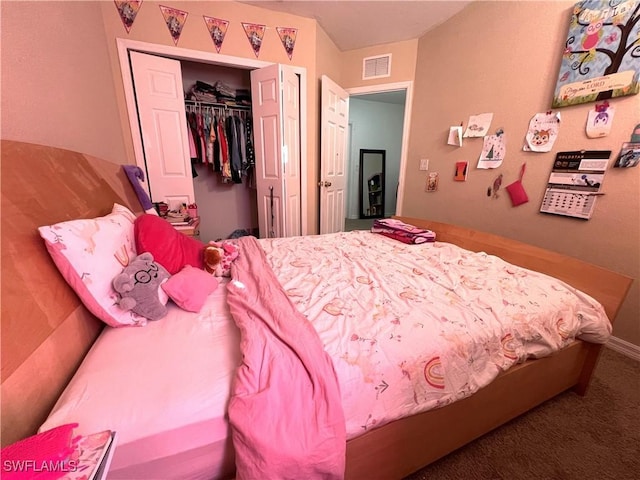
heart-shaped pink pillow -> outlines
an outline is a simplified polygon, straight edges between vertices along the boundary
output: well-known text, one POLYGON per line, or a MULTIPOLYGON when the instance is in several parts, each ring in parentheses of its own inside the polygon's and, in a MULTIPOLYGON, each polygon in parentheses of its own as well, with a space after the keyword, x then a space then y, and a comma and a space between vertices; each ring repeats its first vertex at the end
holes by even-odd
POLYGON ((202 308, 209 294, 213 292, 219 285, 218 279, 204 270, 194 268, 187 264, 182 270, 169 278, 161 287, 169 297, 179 306, 185 310, 198 313, 202 308))
POLYGON ((168 222, 159 216, 148 214, 143 214, 134 221, 134 233, 137 253, 151 252, 155 261, 161 265, 172 275, 177 274, 186 264, 204 270, 203 255, 205 244, 199 240, 188 236, 178 231, 168 222))

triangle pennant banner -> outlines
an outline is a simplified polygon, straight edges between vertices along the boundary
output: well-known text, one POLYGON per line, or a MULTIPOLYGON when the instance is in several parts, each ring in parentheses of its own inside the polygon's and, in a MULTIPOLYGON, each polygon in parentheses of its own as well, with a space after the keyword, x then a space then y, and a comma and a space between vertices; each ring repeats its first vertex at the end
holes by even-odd
POLYGON ((289 58, 291 61, 295 45, 297 34, 297 29, 293 28, 281 27, 276 27, 279 36, 289 58))
POLYGON ((206 25, 216 49, 217 53, 219 53, 227 31, 229 23, 228 21, 216 18, 203 15, 206 25))
POLYGON ((170 7, 159 5, 166 23, 175 45, 177 45, 183 28, 189 13, 170 7))
POLYGON ((242 22, 242 24, 248 39, 255 54, 258 58, 266 26, 265 25, 246 23, 242 22))
POLYGON ((127 33, 129 33, 138 12, 142 3, 142 0, 130 0, 124 1, 114 0, 115 5, 117 9, 122 22, 125 28, 127 33))

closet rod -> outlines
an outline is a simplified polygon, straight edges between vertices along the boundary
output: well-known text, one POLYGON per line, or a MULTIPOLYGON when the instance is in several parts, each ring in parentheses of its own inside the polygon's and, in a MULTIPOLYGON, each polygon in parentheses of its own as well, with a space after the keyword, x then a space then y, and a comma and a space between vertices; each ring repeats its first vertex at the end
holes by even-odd
POLYGON ((218 103, 208 102, 193 100, 185 100, 185 104, 197 106, 208 106, 216 108, 220 108, 234 110, 232 109, 245 110, 250 110, 252 107, 249 105, 235 105, 231 106, 224 103, 218 103))

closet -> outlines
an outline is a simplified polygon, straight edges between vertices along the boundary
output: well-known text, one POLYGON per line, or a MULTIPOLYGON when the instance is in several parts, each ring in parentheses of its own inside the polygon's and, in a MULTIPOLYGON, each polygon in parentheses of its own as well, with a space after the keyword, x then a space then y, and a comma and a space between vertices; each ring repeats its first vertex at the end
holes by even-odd
MULTIPOLYGON (((208 122, 213 122, 216 138, 221 134, 215 131, 215 127, 222 125, 227 133, 228 122, 235 120, 242 124, 244 134, 251 136, 244 143, 244 152, 238 147, 241 164, 239 171, 235 168, 231 172, 231 138, 226 138, 227 146, 226 150, 229 160, 226 168, 221 164, 220 151, 217 155, 210 149, 215 148, 220 149, 220 138, 215 143, 207 142, 204 147, 196 148, 197 157, 190 157, 193 169, 193 183, 195 200, 200 218, 200 238, 205 241, 223 239, 240 230, 258 236, 258 212, 255 175, 255 156, 253 150, 252 113, 250 103, 250 92, 251 86, 250 71, 222 66, 205 64, 188 61, 181 61, 182 82, 184 90, 189 98, 185 100, 185 109, 192 133, 194 121, 205 136, 209 133, 208 122), (249 92, 249 102, 244 101, 235 103, 249 103, 249 106, 229 105, 222 99, 205 99, 206 86, 230 91, 234 95, 238 92, 249 92), (203 158, 201 148, 205 149, 203 158), (246 128, 248 121, 251 128, 246 128), (208 156, 205 148, 209 148, 208 156)), ((194 136, 194 142, 199 139, 194 136)))
POLYGON ((223 239, 240 230, 262 237, 301 235, 300 177, 300 127, 299 78, 289 67, 271 65, 264 68, 250 69, 172 58, 128 50, 131 69, 131 79, 135 92, 135 103, 143 153, 136 161, 147 173, 151 197, 154 202, 165 201, 171 206, 196 203, 200 220, 200 238, 204 241, 223 239), (193 157, 193 136, 188 119, 196 114, 203 118, 214 116, 222 120, 233 117, 251 131, 255 164, 245 164, 240 175, 228 179, 209 162, 193 157), (251 92, 251 105, 228 105, 202 98, 193 100, 184 96, 197 84, 214 86, 219 82, 232 91, 251 92))

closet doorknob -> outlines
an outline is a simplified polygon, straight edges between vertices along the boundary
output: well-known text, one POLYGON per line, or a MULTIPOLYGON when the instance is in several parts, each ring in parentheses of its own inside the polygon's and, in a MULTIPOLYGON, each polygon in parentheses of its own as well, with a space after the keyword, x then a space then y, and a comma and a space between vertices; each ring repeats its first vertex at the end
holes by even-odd
POLYGON ((328 182, 321 181, 319 183, 318 181, 318 186, 322 187, 323 186, 328 187, 332 185, 332 183, 327 181, 328 182))

